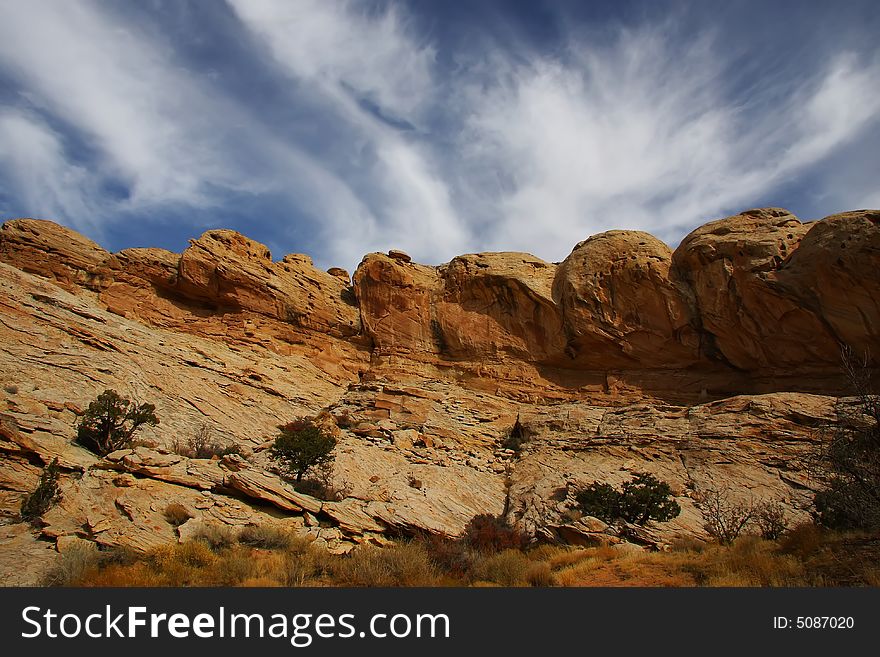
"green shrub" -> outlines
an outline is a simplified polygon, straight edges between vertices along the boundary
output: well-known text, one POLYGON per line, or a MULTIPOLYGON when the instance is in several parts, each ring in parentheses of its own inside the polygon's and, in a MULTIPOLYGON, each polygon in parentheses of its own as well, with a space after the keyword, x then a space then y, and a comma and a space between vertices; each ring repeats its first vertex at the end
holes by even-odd
POLYGON ((44 468, 35 490, 23 500, 20 511, 21 519, 32 522, 45 513, 60 497, 58 482, 60 471, 57 457, 49 465, 44 468))
POLYGON ((586 488, 576 494, 576 500, 584 514, 596 517, 607 522, 611 522, 620 517, 620 494, 614 487, 607 483, 594 481, 586 488))
POLYGON ((105 390, 89 406, 79 419, 77 427, 77 442, 84 447, 101 456, 131 446, 134 433, 144 425, 157 425, 159 421, 155 414, 155 406, 151 404, 137 404, 121 396, 113 390, 105 390))
POLYGON ((297 483, 301 482, 304 474, 316 466, 327 463, 333 459, 333 451, 336 445, 336 439, 331 435, 306 418, 299 418, 285 425, 279 426, 280 432, 270 449, 270 456, 277 461, 280 467, 287 476, 294 477, 297 483))
POLYGON ((651 474, 643 473, 636 473, 630 481, 623 484, 620 504, 622 517, 629 522, 643 525, 650 519, 665 522, 678 516, 681 511, 680 505, 673 499, 671 488, 668 483, 659 480, 651 474))
POLYGON ((647 473, 635 473, 630 481, 624 483, 619 491, 609 484, 601 482, 594 482, 576 495, 576 500, 585 514, 594 516, 608 522, 621 518, 628 522, 643 525, 649 520, 666 521, 678 516, 681 510, 680 506, 672 497, 670 485, 647 473))

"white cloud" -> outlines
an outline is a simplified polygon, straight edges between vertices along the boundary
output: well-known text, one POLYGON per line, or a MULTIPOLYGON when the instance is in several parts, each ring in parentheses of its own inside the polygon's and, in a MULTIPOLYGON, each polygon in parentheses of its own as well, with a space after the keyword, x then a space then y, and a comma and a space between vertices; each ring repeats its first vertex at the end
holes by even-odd
POLYGON ((730 64, 707 37, 686 48, 668 31, 647 28, 637 32, 622 32, 613 45, 604 47, 573 43, 564 58, 533 57, 528 63, 499 65, 494 82, 463 94, 472 111, 462 145, 472 169, 493 169, 506 184, 494 188, 471 190, 469 198, 488 217, 484 241, 489 247, 531 250, 550 259, 562 259, 576 242, 591 234, 611 228, 647 229, 669 240, 680 239, 682 226, 693 226, 724 213, 745 209, 778 185, 825 158, 860 133, 877 116, 880 100, 880 67, 877 62, 862 65, 846 54, 830 62, 827 69, 794 81, 794 91, 768 113, 756 115, 752 108, 768 100, 759 94, 737 99, 724 85, 730 64))
POLYGON ((295 81, 311 85, 307 88, 317 94, 374 157, 370 164, 369 189, 360 192, 378 218, 372 235, 366 237, 359 229, 354 240, 349 231, 335 232, 327 237, 349 243, 338 249, 384 250, 391 246, 405 249, 418 259, 435 262, 453 257, 468 245, 467 230, 452 205, 448 186, 419 130, 423 111, 433 102, 439 102, 432 64, 435 54, 433 48, 414 39, 402 14, 393 7, 372 15, 364 12, 362 3, 323 1, 289 3, 282 0, 228 0, 244 24, 268 44, 273 57, 295 81), (409 122, 416 127, 414 134, 403 133, 362 105, 365 98, 375 105, 383 117, 409 122))
MULTIPOLYGON (((587 235, 611 228, 644 228, 673 243, 688 226, 760 203, 803 174, 820 181, 813 192, 835 208, 878 203, 875 183, 864 176, 850 183, 829 169, 828 161, 852 150, 880 114, 880 60, 867 61, 845 51, 829 55, 820 69, 766 71, 743 90, 731 89, 735 64, 709 33, 690 41, 669 25, 645 25, 599 42, 572 36, 551 53, 501 47, 486 34, 454 54, 455 68, 447 71, 437 62, 440 45, 427 41, 399 3, 381 8, 340 0, 227 0, 241 22, 270 57, 262 74, 284 71, 274 96, 291 105, 265 112, 259 100, 224 89, 224 75, 200 75, 169 35, 141 29, 123 9, 94 2, 0 2, 0 69, 17 81, 21 96, 0 115, 0 162, 6 182, 33 213, 60 219, 95 235, 104 223, 165 209, 211 208, 253 196, 275 199, 297 219, 275 227, 277 244, 311 243, 318 264, 352 266, 368 251, 402 247, 422 262, 441 262, 467 250, 523 250, 556 261, 587 235), (292 132, 272 122, 286 110, 303 120, 292 132), (129 199, 108 196, 105 187, 122 179, 131 191, 129 199)), ((863 148, 855 167, 876 167, 876 155, 863 148)))
POLYGON ((393 6, 380 12, 369 13, 366 3, 337 0, 299 0, 295 2, 280 0, 229 0, 229 4, 248 27, 267 40, 277 59, 299 78, 315 83, 327 94, 335 97, 345 95, 346 89, 370 99, 395 117, 414 122, 433 92, 430 75, 434 52, 430 45, 417 43, 407 31, 407 21, 393 6))
POLYGON ((6 180, 11 182, 19 195, 24 198, 32 216, 39 218, 54 218, 70 212, 78 219, 73 226, 79 230, 93 231, 98 227, 95 221, 95 210, 91 204, 91 198, 95 192, 89 172, 82 167, 69 163, 65 157, 63 145, 57 134, 36 118, 12 110, 0 110, 0 167, 6 180))
POLYGON ((131 187, 132 205, 155 202, 201 205, 209 202, 203 191, 205 183, 232 184, 230 176, 212 152, 216 139, 206 128, 211 124, 210 99, 199 88, 198 83, 175 71, 168 54, 150 44, 129 27, 112 19, 89 2, 10 3, 4 6, 0 30, 0 58, 28 86, 30 100, 80 131, 102 154, 101 170, 124 180, 131 187))

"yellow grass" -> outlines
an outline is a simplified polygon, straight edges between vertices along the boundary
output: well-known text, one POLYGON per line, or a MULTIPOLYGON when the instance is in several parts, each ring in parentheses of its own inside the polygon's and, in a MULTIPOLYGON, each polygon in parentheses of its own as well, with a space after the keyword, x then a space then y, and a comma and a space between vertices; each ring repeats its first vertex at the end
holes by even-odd
POLYGON ((347 555, 333 555, 310 544, 306 539, 253 530, 228 547, 224 541, 197 541, 163 547, 136 558, 106 560, 93 553, 71 553, 48 583, 87 586, 426 586, 604 586, 677 587, 880 586, 880 536, 824 533, 812 527, 797 528, 778 542, 745 535, 729 546, 681 540, 668 552, 649 552, 629 546, 586 548, 544 545, 523 551, 510 549, 495 553, 479 553, 450 542, 441 546, 435 541, 409 541, 382 548, 359 547, 347 555))

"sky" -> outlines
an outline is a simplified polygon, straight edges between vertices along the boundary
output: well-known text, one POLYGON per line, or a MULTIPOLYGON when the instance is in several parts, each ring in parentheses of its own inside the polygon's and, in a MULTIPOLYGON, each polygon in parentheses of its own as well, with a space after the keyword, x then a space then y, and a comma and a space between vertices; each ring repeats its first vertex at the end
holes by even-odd
POLYGON ((787 1, 523 1, 147 0, 0 0, 0 220, 23 216, 50 219, 72 227, 110 250, 152 245, 179 252, 207 229, 232 228, 269 246, 276 261, 288 253, 308 253, 318 266, 354 268, 365 253, 401 248, 419 262, 438 265, 462 253, 524 250, 554 263, 565 258, 577 242, 606 229, 648 230, 674 248, 689 231, 707 221, 755 207, 781 206, 807 221, 845 210, 880 206, 880 3, 787 1))

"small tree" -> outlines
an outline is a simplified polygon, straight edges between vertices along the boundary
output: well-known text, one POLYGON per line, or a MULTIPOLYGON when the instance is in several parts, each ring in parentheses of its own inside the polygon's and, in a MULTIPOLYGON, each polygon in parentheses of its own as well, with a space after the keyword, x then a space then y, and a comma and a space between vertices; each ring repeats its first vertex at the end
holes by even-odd
POLYGON ((144 425, 157 425, 159 421, 155 414, 155 406, 151 404, 138 404, 122 397, 113 390, 105 390, 89 406, 79 419, 77 430, 77 442, 96 454, 103 456, 116 450, 126 448, 131 445, 134 433, 144 425))
POLYGON ((877 530, 880 526, 880 397, 872 380, 871 358, 867 352, 858 358, 849 346, 841 349, 842 368, 855 394, 855 404, 838 402, 836 423, 827 430, 827 440, 822 442, 816 461, 819 476, 826 482, 825 488, 815 495, 816 519, 819 524, 832 528, 877 530))
POLYGON ((598 518, 609 523, 620 517, 620 493, 610 484, 595 481, 586 488, 576 494, 576 500, 584 514, 598 518))
POLYGON ((681 513, 680 505, 672 497, 672 490, 668 483, 659 480, 651 474, 645 473, 636 473, 631 480, 623 484, 621 493, 620 506, 620 512, 622 517, 629 522, 643 525, 650 519, 664 522, 676 517, 681 513))
POLYGON ((576 500, 585 514, 594 516, 608 522, 621 518, 628 522, 643 525, 649 520, 667 521, 678 516, 681 510, 680 506, 672 497, 672 491, 668 483, 659 480, 649 473, 635 473, 630 481, 624 483, 619 491, 609 484, 595 481, 576 495, 576 500))
POLYGON ((60 471, 57 457, 42 471, 38 484, 34 491, 23 500, 20 511, 21 519, 32 522, 45 513, 60 497, 58 482, 60 471))
POLYGON ((330 462, 334 457, 332 453, 336 445, 336 439, 307 418, 298 418, 292 422, 279 426, 280 432, 270 450, 271 457, 276 460, 286 475, 294 477, 298 485, 302 480, 303 476, 313 467, 330 462))

